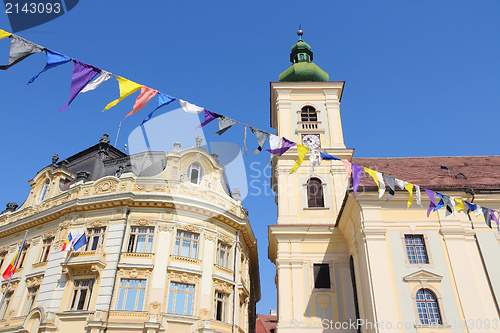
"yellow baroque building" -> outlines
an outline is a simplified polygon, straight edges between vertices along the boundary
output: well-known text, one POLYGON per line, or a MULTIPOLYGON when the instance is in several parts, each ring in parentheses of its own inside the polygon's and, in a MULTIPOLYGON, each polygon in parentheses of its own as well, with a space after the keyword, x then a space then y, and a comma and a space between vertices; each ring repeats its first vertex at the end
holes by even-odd
POLYGON ((255 304, 260 298, 257 243, 237 191, 230 192, 225 180, 224 169, 215 156, 198 146, 181 149, 178 143, 170 152, 150 152, 129 156, 109 145, 109 139, 106 134, 97 144, 62 161, 54 156, 52 164, 41 170, 29 183, 32 188, 26 201, 19 207, 11 202, 0 216, 0 271, 4 271, 20 247, 26 230, 28 235, 17 268, 6 291, 7 281, 2 281, 2 291, 6 296, 0 308, 0 332, 145 332, 253 332, 255 322, 255 304), (60 251, 70 232, 74 235, 79 231, 86 231, 87 244, 78 250, 60 251))
POLYGON ((278 82, 271 82, 271 125, 280 136, 348 161, 421 186, 419 193, 413 191, 413 204, 407 208, 408 192, 397 188, 392 199, 387 202, 387 192, 381 199, 373 179, 365 172, 357 197, 348 182, 344 165, 340 160, 326 160, 312 168, 312 153, 308 153, 301 167, 294 174, 289 173, 297 159, 297 148, 293 147, 282 155, 273 157, 272 186, 276 193, 277 223, 268 227, 269 257, 276 267, 278 333, 305 332, 344 332, 359 333, 392 332, 443 333, 500 332, 500 232, 487 226, 483 217, 464 210, 455 214, 447 212, 446 206, 427 217, 428 200, 424 187, 458 199, 466 200, 491 209, 500 210, 500 156, 380 158, 352 158, 354 150, 344 145, 339 107, 345 82, 331 82, 327 73, 311 62, 313 55, 310 47, 300 36, 290 55, 291 67, 281 74, 278 82), (421 196, 421 207, 416 201, 417 196, 421 196))

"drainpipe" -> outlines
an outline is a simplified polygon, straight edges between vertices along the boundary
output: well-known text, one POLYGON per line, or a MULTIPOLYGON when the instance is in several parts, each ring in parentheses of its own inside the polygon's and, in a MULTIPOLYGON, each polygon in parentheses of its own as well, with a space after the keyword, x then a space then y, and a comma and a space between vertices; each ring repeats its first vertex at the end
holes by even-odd
POLYGON ((240 233, 236 232, 236 239, 234 252, 233 269, 233 284, 234 282, 233 289, 233 303, 232 324, 232 332, 234 333, 236 324, 235 323, 235 316, 237 308, 236 300, 237 286, 237 271, 240 267, 237 267, 237 258, 238 248, 239 234, 240 233))

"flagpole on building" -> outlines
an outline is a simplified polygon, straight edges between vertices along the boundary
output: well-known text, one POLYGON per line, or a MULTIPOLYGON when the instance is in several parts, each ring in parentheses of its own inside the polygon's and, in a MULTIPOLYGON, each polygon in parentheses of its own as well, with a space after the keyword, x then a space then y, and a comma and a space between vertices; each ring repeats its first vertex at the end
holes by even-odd
POLYGON ((15 271, 15 269, 22 253, 22 247, 24 247, 25 242, 28 231, 29 230, 26 230, 21 247, 18 251, 19 255, 19 256, 16 260, 14 267, 14 271, 10 276, 7 283, 5 290, 3 294, 2 299, 0 303, 0 309, 2 309, 8 289, 10 285, 10 283, 15 271))

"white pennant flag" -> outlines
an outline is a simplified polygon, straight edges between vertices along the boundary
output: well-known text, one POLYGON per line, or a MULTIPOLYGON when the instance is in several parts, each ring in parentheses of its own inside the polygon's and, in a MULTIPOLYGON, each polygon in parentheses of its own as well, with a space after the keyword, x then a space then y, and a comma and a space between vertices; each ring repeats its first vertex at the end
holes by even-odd
POLYGON ((386 188, 384 180, 383 174, 379 172, 376 172, 376 175, 379 182, 379 198, 382 198, 383 194, 384 195, 386 188))
POLYGON ((420 186, 416 185, 414 185, 416 194, 416 201, 419 206, 422 207, 421 202, 421 197, 420 186))
POLYGON ((111 78, 112 74, 106 71, 102 70, 101 71, 100 76, 95 79, 95 80, 87 84, 80 92, 81 93, 87 92, 95 89, 102 83, 106 81, 111 78))
POLYGON ((477 217, 482 214, 482 209, 478 204, 475 211, 475 216, 477 217))
POLYGON ((190 113, 194 113, 196 114, 201 112, 205 109, 201 107, 200 107, 183 100, 179 99, 178 100, 179 102, 184 111, 190 113))
POLYGON ((395 178, 395 183, 402 189, 400 190, 404 190, 406 185, 407 185, 409 184, 405 181, 395 178))

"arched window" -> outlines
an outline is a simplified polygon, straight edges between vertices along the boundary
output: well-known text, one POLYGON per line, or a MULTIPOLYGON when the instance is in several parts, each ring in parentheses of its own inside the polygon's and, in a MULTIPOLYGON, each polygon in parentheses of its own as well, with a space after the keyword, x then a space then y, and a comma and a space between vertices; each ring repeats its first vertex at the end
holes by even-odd
POLYGON ((317 115, 316 111, 313 107, 309 106, 305 106, 307 107, 302 108, 301 113, 301 121, 305 122, 310 121, 317 121, 317 115))
POLYGON ((50 180, 47 179, 42 188, 40 192, 38 200, 38 204, 40 204, 42 202, 46 195, 47 194, 50 183, 50 180))
POLYGON ((317 207, 324 207, 324 202, 322 184, 321 180, 317 178, 310 178, 307 184, 307 189, 308 207, 312 208, 317 207))
POLYGON ((439 310, 437 299, 434 293, 428 289, 419 289, 416 295, 416 299, 417 307, 419 318, 422 324, 442 324, 441 316, 439 310))
POLYGON ((189 182, 195 185, 200 185, 202 180, 202 171, 200 166, 196 164, 193 164, 189 166, 188 172, 188 176, 189 182))

